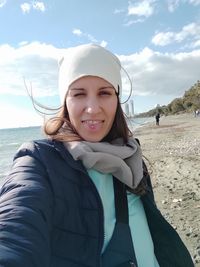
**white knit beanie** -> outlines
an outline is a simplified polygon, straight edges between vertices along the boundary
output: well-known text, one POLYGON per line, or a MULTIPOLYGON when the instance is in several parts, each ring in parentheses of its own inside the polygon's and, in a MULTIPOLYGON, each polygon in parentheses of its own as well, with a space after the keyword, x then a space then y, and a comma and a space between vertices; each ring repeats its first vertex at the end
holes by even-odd
POLYGON ((106 49, 98 45, 94 44, 86 44, 67 49, 65 53, 60 62, 59 79, 59 89, 61 102, 63 103, 66 93, 70 85, 76 80, 82 77, 87 76, 96 76, 102 78, 112 84, 115 89, 117 93, 121 94, 121 74, 120 72, 121 68, 121 64, 119 60, 116 56, 106 49))

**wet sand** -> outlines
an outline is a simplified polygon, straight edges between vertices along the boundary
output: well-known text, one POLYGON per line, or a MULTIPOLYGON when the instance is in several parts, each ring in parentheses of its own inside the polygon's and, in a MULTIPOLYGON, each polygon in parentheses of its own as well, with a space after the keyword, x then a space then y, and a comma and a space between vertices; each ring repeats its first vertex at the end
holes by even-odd
POLYGON ((174 115, 160 118, 160 126, 156 126, 154 122, 148 124, 135 130, 134 136, 139 138, 143 152, 145 158, 150 172, 153 184, 156 202, 163 215, 173 226, 177 231, 186 245, 192 256, 196 267, 200 267, 200 117, 194 117, 193 114, 174 115))

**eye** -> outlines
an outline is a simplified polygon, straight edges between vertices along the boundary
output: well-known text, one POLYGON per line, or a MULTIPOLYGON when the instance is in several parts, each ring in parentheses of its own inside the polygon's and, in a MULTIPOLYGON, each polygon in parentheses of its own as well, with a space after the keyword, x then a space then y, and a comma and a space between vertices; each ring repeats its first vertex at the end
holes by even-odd
POLYGON ((112 93, 110 91, 106 90, 102 90, 102 92, 101 90, 99 94, 102 95, 112 95, 112 93))
POLYGON ((80 88, 70 88, 69 91, 69 95, 72 97, 81 97, 85 95, 86 95, 86 91, 84 89, 80 88))
POLYGON ((85 93, 81 92, 80 93, 76 93, 72 96, 75 97, 80 97, 86 95, 85 93))

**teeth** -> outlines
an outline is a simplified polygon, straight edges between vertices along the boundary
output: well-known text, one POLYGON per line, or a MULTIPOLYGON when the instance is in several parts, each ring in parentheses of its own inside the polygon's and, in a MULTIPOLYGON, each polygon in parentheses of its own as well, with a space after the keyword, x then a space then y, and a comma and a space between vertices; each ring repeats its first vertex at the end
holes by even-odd
POLYGON ((84 121, 85 123, 92 124, 97 124, 101 121, 87 120, 89 121, 84 121))
POLYGON ((99 123, 99 121, 88 121, 88 123, 95 124, 99 123))

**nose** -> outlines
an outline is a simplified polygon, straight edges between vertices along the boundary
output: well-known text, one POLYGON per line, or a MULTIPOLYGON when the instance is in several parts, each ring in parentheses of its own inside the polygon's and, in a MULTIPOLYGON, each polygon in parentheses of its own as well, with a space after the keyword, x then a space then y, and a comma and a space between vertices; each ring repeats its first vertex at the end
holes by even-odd
POLYGON ((100 112, 101 110, 101 106, 98 100, 98 99, 95 98, 91 98, 87 100, 85 108, 85 112, 86 112, 90 114, 96 114, 100 112))

